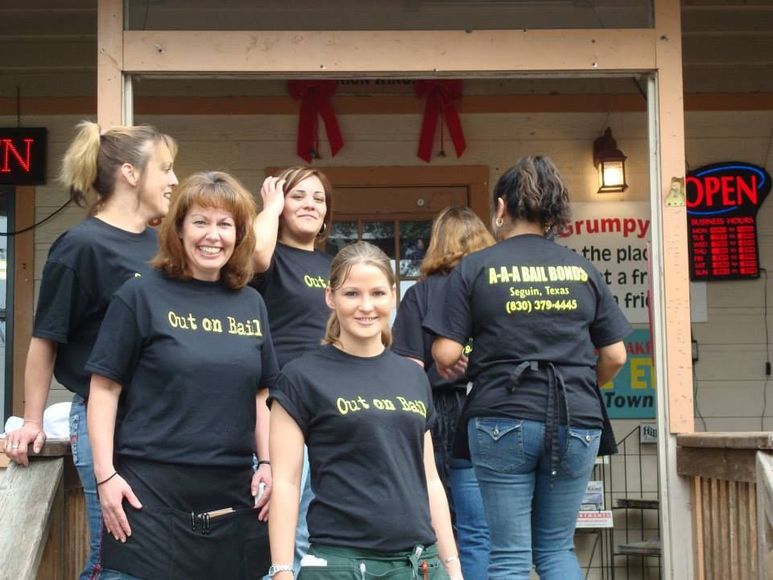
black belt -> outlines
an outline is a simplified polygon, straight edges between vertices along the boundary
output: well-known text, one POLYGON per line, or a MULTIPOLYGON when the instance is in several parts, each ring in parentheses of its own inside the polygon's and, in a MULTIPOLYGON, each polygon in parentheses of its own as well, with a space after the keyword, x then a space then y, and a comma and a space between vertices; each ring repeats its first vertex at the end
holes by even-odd
POLYGON ((548 391, 544 438, 544 447, 550 454, 550 478, 552 483, 558 472, 562 456, 560 446, 559 428, 560 420, 560 413, 556 400, 559 395, 563 395, 567 426, 571 426, 571 420, 564 379, 561 373, 552 362, 543 362, 530 360, 519 363, 510 375, 511 383, 508 387, 509 392, 513 394, 526 371, 538 372, 541 368, 546 370, 548 382, 548 391))

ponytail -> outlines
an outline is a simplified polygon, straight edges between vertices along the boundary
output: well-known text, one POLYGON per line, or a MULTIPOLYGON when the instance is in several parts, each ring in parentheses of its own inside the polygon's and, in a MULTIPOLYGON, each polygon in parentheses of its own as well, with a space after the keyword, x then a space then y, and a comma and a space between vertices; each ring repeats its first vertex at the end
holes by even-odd
POLYGON ((98 124, 88 121, 83 121, 77 125, 78 132, 65 154, 62 163, 61 180, 69 189, 71 200, 79 206, 83 207, 87 206, 87 200, 97 195, 94 185, 97 177, 97 165, 100 146, 100 130, 98 124))
POLYGON ((499 178, 494 189, 494 204, 500 198, 504 201, 507 213, 512 220, 520 220, 539 223, 544 227, 547 236, 551 237, 563 231, 570 220, 570 212, 568 192, 556 167, 548 157, 543 156, 523 157, 499 178))

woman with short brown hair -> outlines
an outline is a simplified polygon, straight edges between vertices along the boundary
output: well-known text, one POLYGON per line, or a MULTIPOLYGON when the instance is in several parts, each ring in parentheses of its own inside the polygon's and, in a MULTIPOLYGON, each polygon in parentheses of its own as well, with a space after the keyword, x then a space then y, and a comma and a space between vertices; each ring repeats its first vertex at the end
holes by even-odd
POLYGON ((270 488, 259 498, 260 484, 270 484, 269 466, 261 465, 253 475, 253 453, 267 453, 268 413, 265 401, 277 369, 264 303, 258 294, 246 286, 252 271, 254 200, 232 176, 214 171, 189 176, 180 186, 160 233, 160 250, 153 262, 155 269, 143 277, 130 280, 114 295, 86 369, 92 373, 88 431, 94 444, 95 471, 105 525, 102 578, 260 578, 268 566, 266 528, 257 519, 266 520, 270 488))

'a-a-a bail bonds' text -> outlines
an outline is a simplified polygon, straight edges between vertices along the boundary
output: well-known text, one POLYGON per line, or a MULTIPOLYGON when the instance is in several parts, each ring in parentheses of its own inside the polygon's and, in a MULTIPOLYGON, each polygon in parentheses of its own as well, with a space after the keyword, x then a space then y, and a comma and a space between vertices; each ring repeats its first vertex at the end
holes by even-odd
POLYGON ((558 312, 576 310, 579 302, 572 295, 571 287, 563 283, 586 283, 588 279, 588 272, 583 267, 568 265, 546 266, 522 266, 488 267, 488 281, 490 285, 507 284, 519 284, 519 286, 509 286, 509 297, 514 299, 505 301, 504 308, 508 314, 554 311, 558 312))

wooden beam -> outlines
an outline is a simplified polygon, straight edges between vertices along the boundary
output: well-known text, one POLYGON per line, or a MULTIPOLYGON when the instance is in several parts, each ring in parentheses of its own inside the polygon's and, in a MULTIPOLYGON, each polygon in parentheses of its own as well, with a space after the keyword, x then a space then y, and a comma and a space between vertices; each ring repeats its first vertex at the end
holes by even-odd
POLYGON ((123 0, 98 0, 97 16, 97 121, 101 127, 106 128, 123 124, 123 76, 122 72, 124 67, 123 52, 123 0))
MULTIPOLYGON (((13 261, 14 267, 13 276, 14 300, 13 323, 13 360, 12 407, 14 416, 23 416, 24 400, 24 377, 26 358, 33 327, 34 293, 34 229, 15 236, 13 261)), ((35 210, 35 188, 18 186, 15 192, 15 229, 19 231, 31 226, 34 222, 35 210)))
MULTIPOLYGON (((646 101, 638 94, 513 94, 509 95, 465 95, 458 107, 461 114, 520 113, 547 113, 642 112, 646 111, 646 101)), ((156 115, 296 115, 300 104, 288 96, 241 95, 231 96, 139 96, 135 98, 135 114, 156 115)), ((422 114, 424 102, 409 95, 376 95, 348 96, 340 95, 330 99, 335 110, 339 115, 422 114)), ((773 111, 773 93, 717 93, 713 94, 684 94, 684 111, 773 111)), ((25 113, 32 115, 92 115, 96 113, 97 97, 77 97, 31 97, 25 99, 25 113)), ((16 99, 11 97, 0 97, 0 115, 16 115, 16 99)))
POLYGON ((51 513, 61 485, 63 470, 63 458, 34 459, 28 467, 22 467, 14 463, 9 464, 3 475, 3 484, 0 492, 0 552, 3 556, 2 574, 4 578, 11 578, 21 580, 32 580, 36 578, 38 567, 41 561, 48 533, 51 513))
POLYGON ((494 72, 541 73, 580 72, 589 74, 650 71, 656 68, 655 50, 656 38, 654 29, 611 29, 607 30, 494 30, 456 31, 126 31, 123 35, 123 70, 128 73, 175 73, 244 74, 323 76, 349 74, 361 77, 391 75, 404 77, 417 76, 455 76, 469 71, 477 74, 494 72))
POLYGON ((723 448, 705 449, 686 447, 680 447, 677 451, 677 467, 679 475, 686 476, 699 476, 705 478, 751 483, 755 482, 756 474, 756 463, 757 449, 727 449, 723 448))

